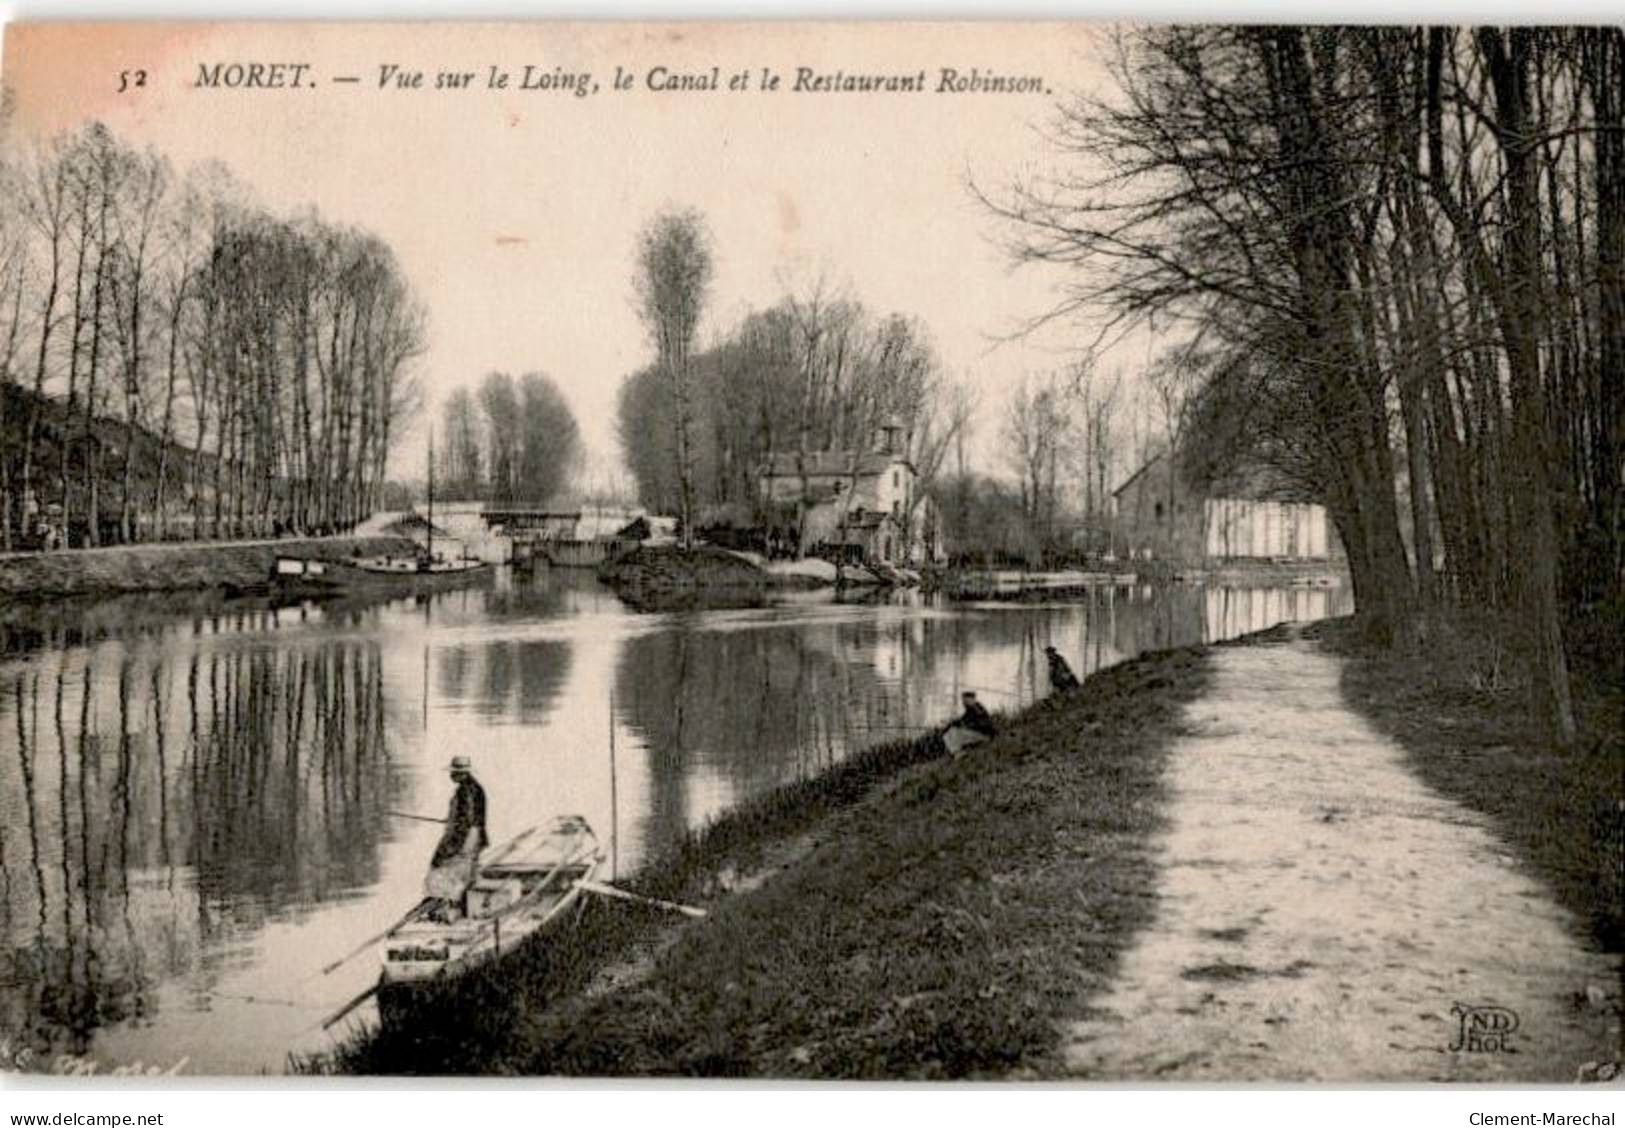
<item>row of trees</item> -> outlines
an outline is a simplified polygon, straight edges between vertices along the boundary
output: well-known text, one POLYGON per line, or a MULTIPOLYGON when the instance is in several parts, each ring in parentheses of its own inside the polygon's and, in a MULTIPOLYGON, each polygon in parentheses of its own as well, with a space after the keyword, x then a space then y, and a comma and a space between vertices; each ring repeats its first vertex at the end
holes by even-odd
POLYGON ((565 487, 582 457, 578 423, 553 379, 532 371, 516 379, 503 372, 489 373, 475 391, 459 388, 443 402, 443 456, 437 490, 442 496, 507 503, 516 501, 547 502, 565 487))
POLYGON ((919 475, 904 530, 915 531, 926 499, 936 528, 918 530, 955 555, 1039 561, 1065 552, 1111 550, 1111 488, 1166 430, 1161 400, 1137 394, 1118 371, 1106 372, 1088 364, 1022 380, 993 403, 969 382, 952 380, 943 370, 924 325, 901 314, 879 316, 821 281, 743 319, 701 350, 693 344, 714 268, 712 246, 702 217, 693 211, 668 211, 653 218, 641 234, 634 286, 657 357, 622 385, 618 407, 618 434, 642 504, 685 515, 684 527, 729 524, 762 527, 780 515, 763 512, 757 477, 769 451, 803 457, 822 452, 872 450, 883 425, 896 423, 899 442, 919 475), (995 448, 1011 482, 983 474, 966 459, 978 423, 989 429, 982 442, 995 448))
POLYGON ((425 321, 389 248, 374 236, 314 217, 279 218, 254 205, 226 171, 214 165, 180 178, 161 155, 127 146, 95 123, 10 161, 0 196, 0 487, 0 548, 28 544, 52 526, 77 543, 328 531, 352 525, 378 505, 391 444, 418 396, 409 366, 422 347, 425 321))
MULTIPOLYGON (((1084 549, 1097 554, 1113 550, 1111 488, 1131 470, 1130 458, 1144 457, 1153 429, 1129 425, 1149 422, 1131 413, 1139 403, 1119 371, 1106 372, 1082 363, 1066 371, 1022 379, 1008 391, 997 437, 1006 468, 1015 481, 1007 499, 985 483, 980 491, 1014 514, 997 540, 998 550, 1036 562, 1047 556, 1084 549)), ((943 491, 950 511, 963 508, 969 501, 961 496, 974 485, 961 465, 952 491, 943 491)), ((956 542, 973 550, 980 546, 975 531, 989 521, 955 520, 956 542)))
POLYGON ((1113 91, 1064 105, 1056 134, 1068 161, 1064 174, 983 197, 1009 221, 1018 258, 1067 267, 1070 286, 1063 311, 1101 315, 1106 333, 1153 315, 1190 330, 1174 369, 1187 379, 1195 450, 1263 461, 1310 499, 1326 503, 1347 548, 1360 616, 1376 637, 1413 644, 1441 607, 1486 608, 1524 659, 1534 704, 1559 740, 1574 733, 1564 643, 1564 625, 1596 606, 1625 607, 1625 532, 1620 491, 1625 430, 1625 35, 1619 29, 1161 27, 1122 32, 1111 65, 1113 91))
POLYGON ((635 283, 656 352, 655 363, 631 375, 621 387, 617 419, 619 437, 642 504, 684 516, 683 524, 761 523, 758 475, 769 452, 799 453, 873 450, 883 424, 896 423, 899 446, 910 455, 922 485, 932 482, 976 407, 967 390, 945 378, 926 330, 915 320, 900 315, 874 316, 858 302, 821 282, 762 311, 752 312, 708 347, 695 352, 693 342, 713 268, 710 241, 702 218, 695 212, 668 212, 656 217, 643 231, 635 283))

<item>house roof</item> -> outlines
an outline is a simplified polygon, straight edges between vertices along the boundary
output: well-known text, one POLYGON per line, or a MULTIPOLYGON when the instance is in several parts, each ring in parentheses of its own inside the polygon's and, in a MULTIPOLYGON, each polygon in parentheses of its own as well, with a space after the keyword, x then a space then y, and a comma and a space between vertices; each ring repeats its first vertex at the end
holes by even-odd
POLYGON ((895 465, 901 465, 913 470, 905 455, 876 452, 856 453, 848 450, 809 452, 804 456, 794 451, 774 451, 767 456, 761 471, 763 477, 830 477, 879 476, 895 465))
MULTIPOLYGON (((1227 498, 1236 500, 1273 501, 1320 504, 1320 499, 1308 494, 1262 462, 1253 461, 1244 463, 1217 479, 1207 481, 1198 492, 1210 498, 1227 498)), ((1167 457, 1167 451, 1162 451, 1154 455, 1112 492, 1114 498, 1119 497, 1155 466, 1167 457)))
POLYGON ((1152 468, 1157 463, 1163 459, 1165 455, 1162 451, 1149 459, 1128 478, 1112 491, 1114 497, 1119 496, 1152 468))

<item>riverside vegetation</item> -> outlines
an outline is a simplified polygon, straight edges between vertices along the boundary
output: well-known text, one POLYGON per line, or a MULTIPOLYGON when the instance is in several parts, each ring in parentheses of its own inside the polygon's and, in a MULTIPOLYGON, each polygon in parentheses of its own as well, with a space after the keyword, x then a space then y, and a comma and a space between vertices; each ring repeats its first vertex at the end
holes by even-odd
POLYGON ((1153 909, 1151 839, 1158 826, 1163 763, 1182 705, 1200 692, 1205 664, 1200 648, 1145 655, 1090 677, 1083 687, 1004 718, 998 738, 961 759, 944 759, 934 735, 876 746, 814 779, 780 789, 719 819, 623 884, 644 895, 708 905, 711 919, 684 927, 651 910, 591 904, 576 929, 551 945, 529 945, 494 967, 442 987, 426 1001, 419 1020, 401 1028, 359 1033, 330 1056, 292 1063, 306 1072, 869 1077, 1041 1076, 1057 1072, 1060 1021, 1081 1016, 1153 909))
MULTIPOLYGON (((528 946, 500 965, 440 989, 408 1028, 358 1032, 333 1054, 292 1063, 305 1072, 876 1078, 1039 1078, 1064 1075, 1062 1032, 1069 1020, 1092 1017, 1126 950, 1156 914, 1154 838, 1165 822, 1165 764, 1186 704, 1199 698, 1209 678, 1206 647, 1149 654, 1093 675, 1080 687, 1003 718, 997 739, 960 759, 944 759, 933 736, 874 747, 816 778, 774 792, 719 819, 624 884, 646 895, 707 905, 711 919, 688 924, 649 910, 591 904, 577 929, 550 946, 528 946)), ((1312 626, 1307 633, 1344 658, 1344 698, 1412 753, 1412 767, 1430 786, 1488 815, 1500 834, 1608 953, 1621 950, 1620 732, 1617 688, 1580 690, 1582 750, 1563 751, 1528 714, 1517 686, 1485 681, 1484 651, 1465 636, 1424 668, 1366 640, 1348 619, 1312 626)), ((1255 645, 1280 636, 1279 628, 1224 645, 1255 645)))

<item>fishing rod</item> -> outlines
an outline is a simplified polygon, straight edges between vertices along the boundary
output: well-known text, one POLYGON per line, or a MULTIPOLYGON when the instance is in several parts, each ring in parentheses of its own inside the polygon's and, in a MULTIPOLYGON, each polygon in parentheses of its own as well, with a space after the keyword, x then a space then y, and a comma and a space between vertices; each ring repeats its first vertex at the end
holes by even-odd
POLYGON ((424 816, 419 814, 389 810, 385 812, 386 814, 406 819, 442 824, 446 823, 446 819, 424 816))
POLYGON ((627 900, 681 913, 696 918, 705 918, 708 914, 704 909, 640 895, 609 884, 582 879, 574 884, 584 891, 615 898, 627 900))
MULTIPOLYGON (((962 691, 968 691, 978 693, 985 693, 1009 698, 1020 699, 1023 695, 1017 691, 1003 690, 990 687, 960 684, 958 688, 962 691)), ((928 684, 939 685, 945 688, 950 688, 948 682, 932 679, 928 684)))
POLYGON ((320 1007, 324 1004, 315 1002, 223 992, 209 992, 210 998, 223 999, 254 1004, 280 1006, 299 1009, 315 1009, 320 1007))

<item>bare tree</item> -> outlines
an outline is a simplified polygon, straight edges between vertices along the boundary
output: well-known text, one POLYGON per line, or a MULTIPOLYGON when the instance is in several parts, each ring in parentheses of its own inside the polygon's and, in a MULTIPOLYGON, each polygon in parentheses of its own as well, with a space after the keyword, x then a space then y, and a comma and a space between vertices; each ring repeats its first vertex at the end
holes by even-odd
MULTIPOLYGON (((0 317, 4 317, 4 329, 0 345, 0 434, 9 446, 11 442, 9 417, 17 375, 15 367, 22 338, 24 314, 23 302, 26 290, 27 248, 26 236, 18 209, 11 206, 0 206, 0 317)), ((0 453, 0 551, 10 551, 13 546, 12 458, 0 453)), ((23 187, 18 181, 16 168, 8 163, 0 163, 0 191, 9 200, 16 200, 23 187)))
POLYGON ((1055 547, 1056 523, 1059 510, 1059 468, 1074 431, 1071 407, 1060 379, 1053 375, 1036 379, 1026 375, 1010 390, 1001 431, 1007 463, 1018 478, 1020 503, 1027 534, 1027 554, 1030 563, 1037 565, 1055 547))
MULTIPOLYGON (((916 488, 911 495, 904 528, 912 535, 921 505, 937 494, 937 487, 950 451, 956 452, 960 477, 964 475, 964 443, 980 400, 978 390, 969 382, 961 380, 936 382, 922 409, 918 427, 913 436, 912 460, 916 475, 916 488)), ((940 533, 934 523, 924 537, 927 556, 934 557, 940 533)))
POLYGON ((442 425, 447 483, 445 489, 448 494, 479 498, 484 497, 481 433, 473 395, 465 388, 457 388, 445 401, 442 408, 442 425))
POLYGON ((1082 512, 1086 526, 1096 538, 1105 532, 1107 553, 1114 550, 1109 516, 1111 511, 1110 475, 1117 469, 1120 456, 1117 414, 1122 396, 1123 380, 1120 370, 1104 375, 1094 364, 1084 364, 1074 369, 1069 390, 1077 405, 1078 431, 1077 449, 1079 474, 1083 481, 1082 512))
POLYGON ((689 549, 693 544, 694 490, 690 427, 691 348, 709 291, 714 266, 708 233, 701 215, 692 209, 666 211, 655 217, 640 233, 635 284, 642 316, 656 347, 658 362, 672 390, 674 413, 672 422, 678 463, 680 515, 683 546, 689 549))
POLYGON ((529 500, 547 502, 561 492, 579 463, 581 455, 579 431, 575 418, 557 384, 545 374, 531 372, 520 378, 519 385, 522 426, 516 472, 520 493, 529 500))
POLYGON ((1165 498, 1170 527, 1177 528, 1178 482, 1184 475, 1184 445, 1199 373, 1198 339, 1194 339, 1163 353, 1146 374, 1148 386, 1157 415, 1164 445, 1163 450, 1166 489, 1165 498))
MULTIPOLYGON (((154 153, 147 153, 131 161, 115 219, 118 226, 119 254, 110 281, 115 312, 114 327, 121 354, 123 383, 124 444, 119 507, 119 534, 126 543, 137 539, 137 499, 135 495, 135 469, 146 432, 145 398, 148 393, 148 345, 155 328, 146 319, 154 303, 157 244, 163 234, 161 209, 169 188, 170 175, 167 163, 154 153)), ((167 442, 167 423, 162 441, 167 442)))
MULTIPOLYGON (((35 456, 41 414, 45 404, 45 388, 53 333, 56 327, 63 266, 70 232, 71 214, 70 174, 66 157, 67 144, 61 140, 36 153, 23 201, 23 211, 37 238, 42 242, 43 278, 35 281, 42 291, 37 297, 37 346, 35 352, 33 391, 28 407, 20 472, 20 490, 24 521, 31 517, 30 509, 36 505, 35 456)), ((33 529, 24 529, 25 536, 32 536, 33 529)))
POLYGON ((157 300, 164 319, 164 376, 152 501, 156 539, 166 540, 170 532, 168 489, 171 463, 176 447, 176 411, 180 390, 180 376, 184 361, 187 319, 194 297, 193 286, 202 249, 201 204, 195 186, 187 184, 164 217, 163 241, 166 252, 157 300))
POLYGON ((1112 46, 1112 91, 1062 105, 1056 137, 1070 167, 1051 179, 1025 182, 989 206, 1009 220, 1016 257, 1067 269, 1064 301, 1038 319, 1080 316, 1109 333, 1158 315, 1206 333, 1209 351, 1196 380, 1204 443, 1218 436, 1231 457, 1267 464, 1298 496, 1326 503, 1347 550, 1359 617, 1373 638, 1414 647, 1446 606, 1467 616, 1487 607, 1486 628, 1519 650, 1533 708, 1561 744, 1573 735, 1564 621, 1585 630, 1586 610, 1625 593, 1625 530, 1621 526, 1620 294, 1625 293, 1625 143, 1621 143, 1625 34, 1618 29, 1208 27, 1125 30, 1112 46))

